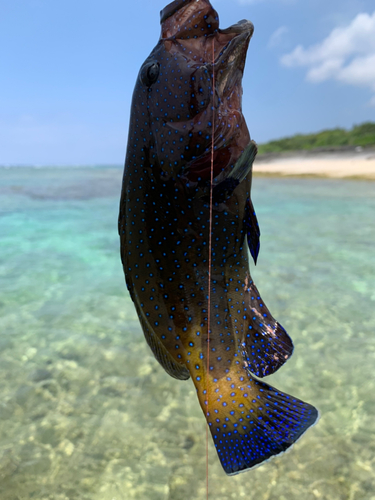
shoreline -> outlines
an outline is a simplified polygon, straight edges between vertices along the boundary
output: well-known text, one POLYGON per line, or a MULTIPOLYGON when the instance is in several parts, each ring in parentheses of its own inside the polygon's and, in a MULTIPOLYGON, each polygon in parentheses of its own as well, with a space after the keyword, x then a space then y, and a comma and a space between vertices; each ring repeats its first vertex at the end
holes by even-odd
POLYGON ((375 148, 357 148, 348 150, 338 149, 311 151, 302 151, 283 153, 272 153, 261 155, 255 159, 253 170, 253 174, 257 176, 296 177, 328 178, 339 179, 358 179, 375 181, 375 148))
MULTIPOLYGON (((361 180, 375 181, 375 147, 367 148, 360 148, 327 148, 319 150, 307 150, 291 152, 268 153, 257 156, 253 166, 253 176, 288 177, 361 180)), ((93 165, 20 165, 4 164, 0 166, 0 171, 16 169, 28 169, 57 171, 67 169, 77 170, 81 169, 104 170, 123 170, 123 164, 93 165)))

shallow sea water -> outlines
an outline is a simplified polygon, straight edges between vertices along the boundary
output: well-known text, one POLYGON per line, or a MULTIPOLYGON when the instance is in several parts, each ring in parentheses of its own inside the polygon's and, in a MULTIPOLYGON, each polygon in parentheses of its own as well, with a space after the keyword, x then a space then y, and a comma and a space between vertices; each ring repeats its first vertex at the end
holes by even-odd
MULTIPOLYGON (((50 169, 14 168, 0 171, 0 500, 52 499, 57 500, 202 500, 206 498, 206 424, 191 383, 171 379, 156 362, 146 344, 124 282, 118 251, 117 215, 122 173, 118 168, 50 169)), ((225 476, 210 440, 209 445, 209 490, 211 499, 286 500, 375 500, 375 183, 317 179, 254 178, 253 196, 262 232, 260 257, 257 269, 252 268, 254 279, 267 305, 295 341, 295 355, 278 373, 266 379, 269 384, 318 406, 322 419, 287 453, 250 472, 233 477, 225 476)))

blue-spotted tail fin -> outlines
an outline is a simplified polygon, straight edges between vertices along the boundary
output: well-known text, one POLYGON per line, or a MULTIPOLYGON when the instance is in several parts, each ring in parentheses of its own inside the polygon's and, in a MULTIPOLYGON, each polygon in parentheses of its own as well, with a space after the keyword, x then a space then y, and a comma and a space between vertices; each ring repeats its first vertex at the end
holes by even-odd
POLYGON ((234 475, 257 466, 270 459, 288 450, 303 434, 310 427, 316 423, 319 415, 317 410, 313 406, 257 380, 236 374, 235 378, 231 376, 220 379, 210 393, 215 395, 214 399, 208 402, 209 412, 207 419, 219 458, 226 474, 234 475))

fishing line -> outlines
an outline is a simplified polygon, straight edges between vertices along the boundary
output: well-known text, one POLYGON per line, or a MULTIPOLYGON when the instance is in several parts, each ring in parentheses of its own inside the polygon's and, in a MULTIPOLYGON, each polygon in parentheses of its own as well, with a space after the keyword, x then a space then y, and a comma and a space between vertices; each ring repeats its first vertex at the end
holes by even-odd
POLYGON ((212 237, 213 215, 213 187, 214 169, 213 171, 214 163, 214 142, 215 120, 215 76, 214 69, 215 59, 214 50, 215 52, 214 43, 215 40, 213 35, 212 40, 212 93, 213 97, 212 112, 212 126, 211 149, 210 189, 210 207, 209 230, 209 245, 208 294, 208 309, 207 332, 207 358, 206 381, 206 416, 207 420, 206 431, 206 486, 207 500, 209 497, 209 467, 208 463, 209 457, 208 447, 209 437, 208 427, 209 405, 209 393, 208 389, 209 367, 210 340, 211 318, 211 277, 212 255, 212 237))

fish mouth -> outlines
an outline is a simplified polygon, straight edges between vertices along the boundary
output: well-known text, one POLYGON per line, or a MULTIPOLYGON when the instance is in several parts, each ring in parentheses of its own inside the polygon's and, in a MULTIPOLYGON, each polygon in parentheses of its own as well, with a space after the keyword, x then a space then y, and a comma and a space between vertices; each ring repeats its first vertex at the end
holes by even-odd
POLYGON ((214 65, 216 72, 221 63, 221 81, 227 81, 234 64, 243 73, 248 45, 254 31, 253 24, 247 20, 242 20, 225 29, 219 29, 219 15, 208 0, 175 0, 164 8, 160 14, 162 31, 160 40, 177 42, 189 49, 189 54, 194 54, 208 67, 214 65), (225 79, 223 74, 228 75, 225 79))
POLYGON ((241 85, 245 65, 248 46, 254 30, 253 24, 249 21, 243 20, 238 23, 224 30, 218 30, 218 34, 215 38, 215 53, 219 50, 219 54, 215 57, 214 70, 218 95, 226 96, 228 92, 241 85))
POLYGON ((221 38, 236 36, 245 32, 251 32, 250 38, 253 32, 253 25, 248 21, 244 20, 237 23, 224 30, 219 29, 219 17, 217 12, 212 6, 209 0, 175 0, 164 8, 160 13, 160 21, 162 30, 160 38, 164 40, 169 39, 191 39, 203 38, 220 32, 221 38))
POLYGON ((180 10, 185 7, 193 1, 196 1, 194 0, 175 0, 169 4, 163 9, 161 10, 160 15, 160 21, 161 23, 165 22, 168 18, 175 14, 180 10))

